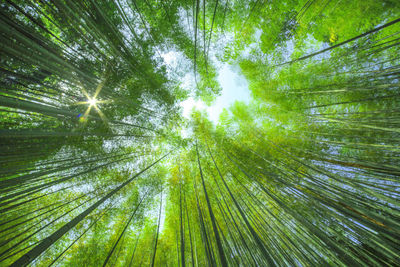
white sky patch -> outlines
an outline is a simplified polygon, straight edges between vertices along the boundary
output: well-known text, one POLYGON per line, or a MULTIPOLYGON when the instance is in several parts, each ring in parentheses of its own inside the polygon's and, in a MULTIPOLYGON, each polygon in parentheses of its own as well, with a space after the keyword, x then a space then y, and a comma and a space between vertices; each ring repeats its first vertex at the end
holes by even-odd
POLYGON ((189 97, 188 99, 180 103, 180 104, 183 108, 183 116, 186 118, 190 119, 190 115, 194 107, 195 108, 201 110, 207 109, 207 106, 200 100, 195 101, 193 97, 189 97))
MULTIPOLYGON (((188 119, 190 119, 190 115, 193 109, 204 110, 208 113, 209 118, 214 124, 218 123, 219 116, 223 109, 227 109, 237 100, 249 103, 251 97, 247 82, 244 76, 240 74, 239 68, 238 66, 236 71, 233 67, 226 63, 222 64, 216 60, 211 60, 217 65, 218 71, 218 81, 222 89, 221 95, 217 97, 211 106, 207 106, 203 101, 197 100, 193 97, 190 97, 179 104, 183 109, 183 116, 188 119)), ((161 55, 167 65, 167 69, 170 75, 176 74, 176 70, 183 64, 182 60, 183 56, 175 51, 171 51, 161 55)), ((176 77, 182 82, 181 86, 187 90, 195 85, 192 73, 188 72, 182 77, 176 77)))
POLYGON ((166 64, 172 66, 172 67, 176 67, 177 61, 177 53, 173 51, 171 51, 167 53, 161 55, 163 58, 166 64))
POLYGON ((221 96, 217 97, 215 102, 212 106, 207 109, 211 120, 215 123, 217 123, 220 114, 224 108, 229 108, 236 100, 241 101, 249 103, 250 99, 250 93, 246 79, 237 71, 232 70, 228 64, 224 64, 219 72, 218 80, 222 88, 222 92, 221 96))
POLYGON ((223 64, 219 71, 218 80, 222 88, 221 95, 217 97, 213 104, 211 106, 207 106, 205 103, 200 100, 195 100, 191 97, 184 101, 179 104, 183 107, 183 116, 189 119, 192 109, 195 108, 199 110, 206 110, 209 116, 210 120, 217 124, 220 114, 224 108, 228 109, 236 100, 243 101, 248 103, 250 99, 250 93, 246 79, 241 75, 237 72, 233 71, 231 67, 227 64, 223 64))

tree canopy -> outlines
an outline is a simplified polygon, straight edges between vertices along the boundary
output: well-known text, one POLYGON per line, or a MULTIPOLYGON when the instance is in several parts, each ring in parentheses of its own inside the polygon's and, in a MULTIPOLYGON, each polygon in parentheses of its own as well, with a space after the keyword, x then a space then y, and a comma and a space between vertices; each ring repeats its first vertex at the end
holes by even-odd
POLYGON ((3 0, 0 7, 0 266, 343 266, 398 266, 400 262, 400 4, 397 0, 284 0, 278 1, 246 0, 79 0, 3 0), (193 109, 189 119, 182 116, 182 102, 190 98, 212 105, 222 90, 217 78, 222 64, 229 65, 246 78, 251 96, 250 102, 237 101, 221 113, 218 122, 213 122, 204 110, 193 109), (168 57, 173 57, 177 64, 168 64, 168 57))

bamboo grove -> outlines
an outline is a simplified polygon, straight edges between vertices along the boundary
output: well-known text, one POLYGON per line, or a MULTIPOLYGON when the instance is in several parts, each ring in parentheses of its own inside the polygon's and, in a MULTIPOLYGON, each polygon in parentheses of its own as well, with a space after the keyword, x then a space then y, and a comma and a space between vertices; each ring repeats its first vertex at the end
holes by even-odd
POLYGON ((0 6, 0 266, 327 266, 399 266, 400 261, 400 3, 395 0, 250 0, 99 0, 2 0, 0 6), (218 80, 218 70, 222 64, 229 65, 246 78, 251 95, 250 102, 237 101, 221 113, 217 124, 212 122, 205 111, 193 109, 190 119, 183 117, 181 103, 190 96, 211 106, 222 90, 218 80), (178 63, 173 65, 165 58, 172 53, 178 63))

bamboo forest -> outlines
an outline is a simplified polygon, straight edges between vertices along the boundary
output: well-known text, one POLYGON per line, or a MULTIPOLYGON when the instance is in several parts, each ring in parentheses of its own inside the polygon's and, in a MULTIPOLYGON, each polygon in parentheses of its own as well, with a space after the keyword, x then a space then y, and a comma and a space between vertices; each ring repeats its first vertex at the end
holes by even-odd
POLYGON ((0 266, 169 266, 173 267, 238 266, 400 266, 400 2, 396 0, 0 0, 0 266))

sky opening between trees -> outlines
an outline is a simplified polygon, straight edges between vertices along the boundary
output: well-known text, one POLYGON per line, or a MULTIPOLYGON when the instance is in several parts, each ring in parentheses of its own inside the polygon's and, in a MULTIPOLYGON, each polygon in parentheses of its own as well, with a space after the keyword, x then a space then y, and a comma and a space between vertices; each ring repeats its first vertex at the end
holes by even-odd
POLYGON ((400 266, 400 3, 396 0, 207 0, 79 0, 3 0, 0 6, 0 266, 372 266, 400 266))

